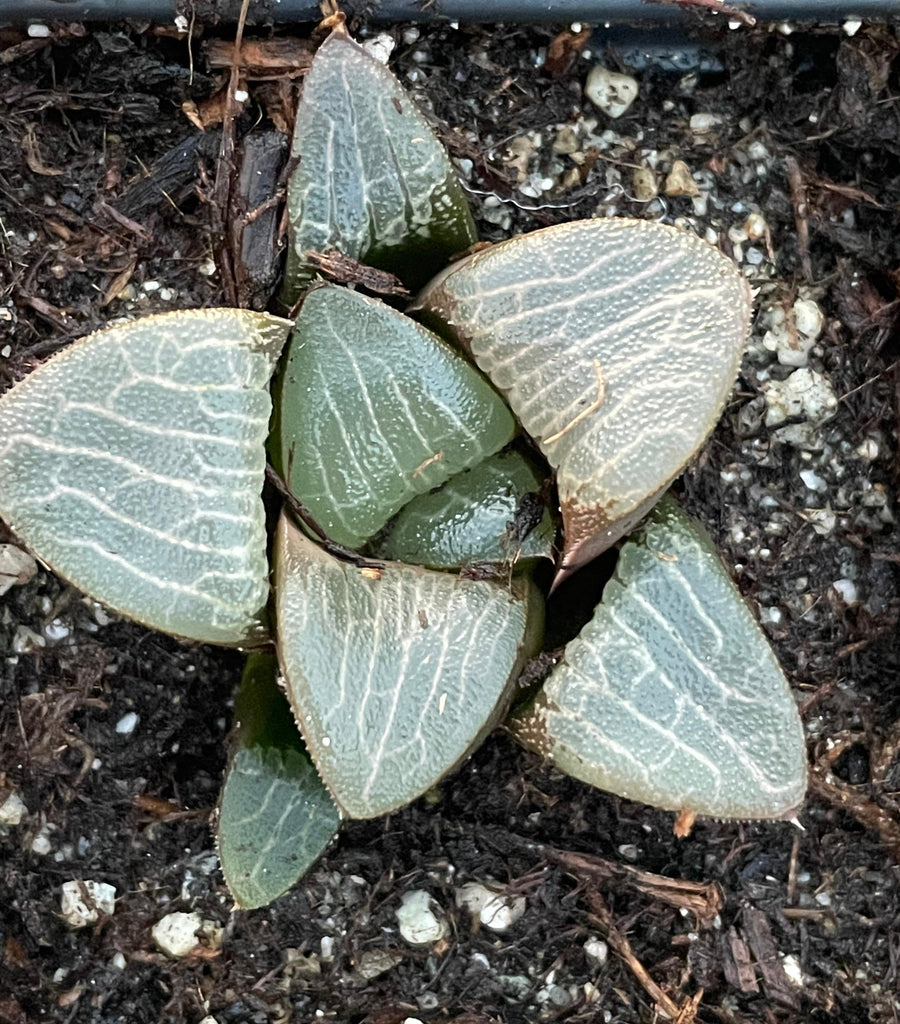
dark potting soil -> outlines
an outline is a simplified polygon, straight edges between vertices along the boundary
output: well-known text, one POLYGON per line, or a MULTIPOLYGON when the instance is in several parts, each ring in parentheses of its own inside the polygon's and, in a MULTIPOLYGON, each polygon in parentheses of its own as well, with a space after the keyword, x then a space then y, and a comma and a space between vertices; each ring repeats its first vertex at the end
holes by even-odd
MULTIPOLYGON (((307 878, 265 910, 235 913, 218 868, 208 820, 217 799, 240 655, 186 644, 114 618, 45 571, 7 593, 0 606, 0 804, 14 790, 28 808, 19 825, 0 826, 0 1024, 151 1022, 426 1022, 654 1021, 653 984, 691 1021, 886 1024, 900 1018, 900 680, 898 550, 894 525, 900 395, 900 45, 895 29, 726 28, 685 18, 715 57, 702 73, 644 68, 637 102, 615 121, 591 105, 581 88, 593 62, 619 69, 617 53, 549 28, 406 26, 389 29, 395 67, 435 120, 471 191, 486 239, 595 213, 663 217, 714 237, 745 266, 759 292, 757 321, 743 372, 720 426, 676 487, 688 510, 704 522, 775 647, 800 703, 809 738, 812 790, 796 824, 699 822, 686 839, 673 835, 673 816, 630 804, 565 778, 498 732, 430 797, 384 820, 349 825, 307 878), (824 317, 807 378, 834 406, 777 420, 770 412, 794 366, 775 357, 796 339, 798 300, 824 317), (225 927, 223 941, 176 961, 156 951, 149 930, 163 915, 194 910, 225 927), (478 927, 454 899, 459 885, 489 880, 525 898, 525 915, 501 933, 478 927), (117 889, 115 914, 75 932, 60 919, 60 885, 73 878, 109 882, 117 889), (405 892, 426 889, 451 928, 437 947, 413 948, 399 936, 395 913, 405 892), (683 160, 701 183, 701 194, 657 197, 674 160, 683 160)), ((272 275, 223 275, 215 97, 228 73, 209 64, 228 31, 195 29, 191 45, 170 30, 118 25, 57 27, 47 40, 0 29, 0 388, 10 385, 58 348, 115 318, 189 306, 265 301, 272 275)), ((277 70, 261 66, 246 82, 251 98, 236 135, 287 128, 306 47, 290 42, 277 70)))

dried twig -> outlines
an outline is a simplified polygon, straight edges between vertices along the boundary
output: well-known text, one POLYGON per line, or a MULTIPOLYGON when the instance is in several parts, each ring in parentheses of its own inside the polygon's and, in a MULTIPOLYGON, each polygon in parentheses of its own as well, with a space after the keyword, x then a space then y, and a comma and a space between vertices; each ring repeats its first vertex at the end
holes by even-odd
POLYGON ((591 908, 590 920, 592 924, 601 931, 615 952, 625 963, 649 996, 653 999, 658 1011, 677 1024, 692 1024, 696 1016, 696 1012, 703 995, 702 990, 679 1006, 659 985, 651 976, 635 954, 628 939, 615 924, 608 906, 599 892, 594 891, 584 894, 591 908))
POLYGON ((807 187, 797 161, 793 156, 785 156, 785 164, 790 186, 792 203, 794 210, 798 250, 805 279, 808 283, 812 283, 812 270, 809 249, 808 198, 807 187))
POLYGON ((900 821, 873 801, 854 788, 838 782, 825 765, 813 765, 810 775, 810 792, 819 797, 848 812, 865 827, 875 830, 893 857, 900 860, 900 821))

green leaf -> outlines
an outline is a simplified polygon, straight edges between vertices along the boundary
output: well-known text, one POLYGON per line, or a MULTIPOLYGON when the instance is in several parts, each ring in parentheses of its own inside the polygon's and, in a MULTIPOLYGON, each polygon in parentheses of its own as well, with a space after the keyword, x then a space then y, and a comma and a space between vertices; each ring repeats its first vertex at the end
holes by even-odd
POLYGON ((669 498, 659 504, 645 527, 622 547, 617 568, 592 619, 566 648, 563 662, 555 668, 533 704, 516 714, 511 726, 521 742, 546 754, 563 771, 597 787, 659 807, 724 818, 771 818, 789 815, 802 801, 806 786, 806 762, 803 730, 791 692, 765 637, 719 561, 711 543, 669 498))
POLYGON ((286 298, 290 305, 311 276, 305 253, 337 250, 373 266, 395 273, 411 288, 418 288, 447 263, 450 256, 468 248, 476 239, 474 222, 456 175, 432 129, 390 71, 349 38, 343 30, 335 31, 319 48, 305 82, 296 122, 291 155, 301 161, 289 181, 288 198, 291 238, 287 271, 286 298))
POLYGON ((471 563, 523 563, 539 558, 553 558, 555 528, 549 513, 541 503, 540 494, 544 480, 533 462, 517 451, 496 454, 475 467, 456 475, 439 489, 414 499, 400 511, 384 544, 379 550, 380 557, 438 568, 458 568, 471 563))
POLYGON ((301 878, 334 838, 340 825, 340 815, 308 756, 293 721, 289 705, 276 683, 277 662, 273 654, 256 652, 249 656, 235 704, 235 726, 230 757, 220 799, 217 827, 217 842, 223 873, 238 907, 246 909, 261 907, 278 897, 301 878))
POLYGON ((150 317, 100 331, 61 351, 0 399, 0 514, 32 551, 71 583, 117 611, 147 625, 186 638, 222 644, 258 643, 266 637, 262 617, 268 594, 265 523, 261 495, 270 407, 269 380, 290 324, 274 317, 242 310, 189 310, 150 317))
POLYGON ((454 265, 426 288, 417 305, 452 326, 479 366, 506 397, 512 409, 556 471, 565 533, 562 576, 585 563, 631 530, 708 436, 731 391, 748 333, 751 304, 749 287, 737 267, 709 244, 690 233, 653 222, 603 219, 562 224, 512 239, 454 265))
POLYGON ((352 818, 371 818, 387 813, 420 796, 464 758, 501 715, 521 661, 530 654, 540 617, 540 597, 530 585, 516 580, 514 594, 495 583, 463 579, 449 574, 393 563, 371 570, 333 559, 283 517, 276 539, 275 586, 280 659, 295 716, 318 769, 343 813, 352 818))
POLYGON ((425 492, 506 445, 515 431, 515 422, 506 405, 475 368, 439 338, 381 302, 336 286, 314 289, 305 300, 288 348, 280 383, 278 463, 290 487, 333 541, 355 548, 379 530, 393 514, 415 495, 425 492))

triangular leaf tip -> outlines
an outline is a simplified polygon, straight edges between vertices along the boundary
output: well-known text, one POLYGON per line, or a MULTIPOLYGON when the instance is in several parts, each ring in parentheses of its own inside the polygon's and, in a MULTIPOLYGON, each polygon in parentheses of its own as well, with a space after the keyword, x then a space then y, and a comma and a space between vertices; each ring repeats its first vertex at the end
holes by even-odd
POLYGON ((102 330, 59 352, 0 398, 0 514, 27 545, 63 577, 108 606, 147 625, 189 639, 226 644, 254 644, 265 638, 262 616, 268 593, 264 512, 261 497, 271 402, 267 385, 290 324, 275 317, 243 310, 205 309, 155 315, 102 330))
POLYGON ((529 653, 540 612, 540 596, 528 585, 517 581, 518 597, 495 583, 463 579, 449 574, 393 563, 370 569, 337 560, 317 547, 283 516, 276 540, 276 606, 280 661, 296 718, 316 765, 342 811, 349 817, 377 817, 412 801, 450 771, 489 730, 503 710, 520 663, 529 653))
POLYGON ((292 154, 301 160, 288 185, 288 208, 292 238, 286 273, 285 299, 291 305, 312 275, 305 253, 338 250, 349 256, 398 275, 408 287, 418 288, 443 266, 452 254, 464 251, 476 240, 474 223, 466 198, 441 143, 393 74, 342 30, 328 37, 317 52, 306 80, 295 126, 292 154))
POLYGON ((515 715, 510 726, 523 743, 547 755, 561 770, 593 785, 655 806, 720 818, 772 818, 789 816, 802 801, 806 787, 806 760, 803 728, 787 682, 759 626, 723 568, 709 540, 670 499, 663 500, 640 531, 623 546, 615 572, 592 619, 566 648, 564 660, 551 674, 534 701, 515 715))
POLYGON ((235 706, 235 725, 230 756, 220 799, 217 827, 217 842, 223 873, 238 906, 246 910, 264 906, 291 887, 304 874, 333 839, 340 825, 340 816, 303 747, 288 704, 276 681, 277 662, 273 654, 252 652, 247 662, 235 706))
POLYGON ((710 433, 730 393, 749 332, 751 301, 749 286, 737 266, 708 243, 689 232, 653 222, 617 218, 569 222, 514 238, 455 263, 425 288, 416 306, 450 325, 480 367, 506 397, 512 409, 556 471, 565 532, 562 575, 574 571, 631 530, 710 433))
POLYGON ((276 458, 292 491, 306 506, 330 539, 350 548, 358 547, 412 498, 436 486, 504 446, 514 436, 515 421, 506 405, 478 370, 440 338, 382 302, 334 285, 315 288, 304 298, 279 379, 279 418, 276 458))

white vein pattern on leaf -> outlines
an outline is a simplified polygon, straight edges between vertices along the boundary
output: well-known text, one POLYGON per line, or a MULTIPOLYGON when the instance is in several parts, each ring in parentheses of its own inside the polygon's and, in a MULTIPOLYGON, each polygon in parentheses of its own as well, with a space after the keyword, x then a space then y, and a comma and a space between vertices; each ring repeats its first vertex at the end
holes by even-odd
MULTIPOLYGON (((525 282, 479 293, 477 299, 473 301, 475 322, 482 320, 492 325, 492 330, 521 327, 521 322, 527 323, 535 315, 547 316, 557 311, 589 303, 593 305, 631 288, 644 280, 651 279, 665 272, 682 260, 682 254, 678 253, 671 257, 661 260, 627 276, 619 275, 607 285, 600 285, 592 282, 588 296, 565 294, 574 283, 582 282, 596 273, 599 268, 610 262, 607 258, 591 264, 571 276, 558 276, 542 279, 530 279, 525 282), (564 297, 525 307, 516 314, 505 314, 495 317, 486 309, 492 297, 502 295, 516 287, 525 295, 535 296, 542 286, 560 284, 564 290, 564 297)), ((689 292, 721 298, 721 290, 713 288, 694 288, 689 292)), ((672 298, 684 300, 685 292, 679 292, 672 298)), ((644 308, 637 312, 638 320, 644 308)))
MULTIPOLYGON (((243 556, 246 552, 246 545, 242 544, 229 548, 221 548, 180 536, 142 522, 118 511, 103 500, 78 488, 54 481, 54 490, 45 494, 21 498, 22 506, 38 506, 52 503, 62 497, 66 496, 82 500, 112 520, 153 538, 163 543, 189 551, 227 556, 243 556)), ((234 517, 235 522, 248 524, 254 534, 258 523, 252 517, 234 517)), ((204 516, 203 510, 196 510, 186 522, 191 522, 204 516)), ((179 525, 186 521, 183 519, 173 525, 179 525)))
MULTIPOLYGON (((606 699, 618 705, 643 726, 662 737, 676 749, 707 768, 713 779, 719 780, 715 783, 715 793, 717 798, 722 786, 722 773, 719 767, 704 754, 683 741, 676 734, 642 712, 629 701, 610 688, 605 695, 606 699)), ((568 666, 577 674, 582 677, 587 685, 582 688, 586 698, 591 688, 591 679, 574 666, 568 666)))
MULTIPOLYGON (((95 541, 60 537, 56 540, 64 547, 90 550, 157 589, 190 596, 223 611, 231 613, 236 612, 243 614, 246 610, 245 604, 235 604, 222 600, 213 594, 197 588, 197 584, 206 579, 232 579, 240 581, 246 580, 254 585, 254 590, 258 590, 256 576, 248 572, 235 574, 219 573, 205 573, 198 577, 193 586, 162 579, 139 569, 123 557, 107 550, 95 541)), ((216 626, 226 620, 214 618, 216 626)))
MULTIPOLYGON (((709 734, 718 736, 733 753, 738 761, 767 793, 777 793, 782 791, 783 787, 772 785, 760 768, 757 762, 732 734, 723 728, 716 719, 709 714, 702 704, 688 694, 680 691, 689 702, 692 711, 708 728, 709 734)), ((643 642, 639 634, 623 621, 613 609, 609 609, 610 615, 623 635, 628 634, 639 644, 643 642)), ((658 666, 657 668, 660 678, 675 689, 679 689, 658 666)), ((640 600, 639 595, 633 594, 634 599, 640 600)), ((720 773, 717 767, 715 772, 720 773)))
MULTIPOLYGON (((177 489, 192 493, 196 492, 211 497, 229 496, 232 492, 224 488, 205 485, 192 480, 188 481, 178 477, 172 477, 149 470, 141 464, 127 458, 108 451, 88 447, 57 444, 35 434, 20 432, 9 438, 5 445, 0 446, 0 459, 4 458, 8 451, 23 443, 28 444, 46 453, 68 456, 82 456, 99 461, 107 461, 131 472, 137 480, 152 481, 177 489)), ((258 476, 254 471, 248 470, 212 468, 204 464, 204 469, 211 475, 239 475, 258 476)))

